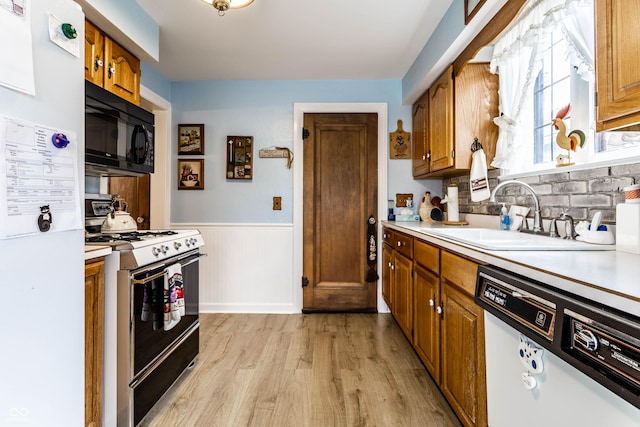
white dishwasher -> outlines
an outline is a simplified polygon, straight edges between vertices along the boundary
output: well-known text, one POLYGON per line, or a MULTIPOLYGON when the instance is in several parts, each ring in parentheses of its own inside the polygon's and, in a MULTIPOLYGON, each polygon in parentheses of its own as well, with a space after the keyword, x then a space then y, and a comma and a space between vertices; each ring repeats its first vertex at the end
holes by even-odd
POLYGON ((540 283, 491 266, 480 266, 475 301, 485 309, 485 331, 488 422, 490 427, 594 426, 640 427, 640 319, 557 290, 540 283))

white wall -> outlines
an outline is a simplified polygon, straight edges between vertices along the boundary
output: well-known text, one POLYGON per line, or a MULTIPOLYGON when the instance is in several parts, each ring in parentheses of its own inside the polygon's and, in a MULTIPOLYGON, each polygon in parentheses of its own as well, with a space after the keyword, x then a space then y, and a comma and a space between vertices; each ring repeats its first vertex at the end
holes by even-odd
POLYGON ((202 234, 206 245, 200 250, 208 256, 200 260, 200 308, 202 312, 275 313, 292 313, 301 311, 295 306, 294 295, 294 285, 292 267, 293 259, 292 244, 293 228, 291 224, 173 224, 171 228, 198 228, 202 234))

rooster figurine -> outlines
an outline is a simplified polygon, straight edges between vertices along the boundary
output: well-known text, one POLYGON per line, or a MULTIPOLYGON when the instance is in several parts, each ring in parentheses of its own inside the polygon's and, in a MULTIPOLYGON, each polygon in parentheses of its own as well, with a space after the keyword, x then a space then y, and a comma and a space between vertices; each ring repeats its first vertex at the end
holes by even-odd
POLYGON ((567 130, 563 120, 569 113, 571 109, 571 104, 568 104, 557 113, 556 118, 551 121, 558 133, 556 137, 556 142, 558 146, 569 151, 569 156, 571 151, 577 151, 577 148, 583 146, 586 138, 585 133, 579 130, 573 130, 567 134, 567 130))

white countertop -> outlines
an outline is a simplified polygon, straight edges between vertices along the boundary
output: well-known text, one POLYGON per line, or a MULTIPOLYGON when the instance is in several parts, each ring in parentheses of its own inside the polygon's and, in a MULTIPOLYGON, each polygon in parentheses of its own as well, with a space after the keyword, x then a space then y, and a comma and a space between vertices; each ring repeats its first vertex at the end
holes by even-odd
POLYGON ((111 246, 101 246, 85 245, 84 254, 85 252, 85 261, 87 260, 94 259, 100 257, 106 256, 112 253, 112 249, 111 246))
POLYGON ((446 238, 429 234, 420 229, 439 228, 444 226, 440 223, 382 221, 382 225, 408 234, 483 263, 494 265, 571 293, 621 310, 640 317, 640 255, 614 251, 496 251, 483 249, 450 240, 446 238))

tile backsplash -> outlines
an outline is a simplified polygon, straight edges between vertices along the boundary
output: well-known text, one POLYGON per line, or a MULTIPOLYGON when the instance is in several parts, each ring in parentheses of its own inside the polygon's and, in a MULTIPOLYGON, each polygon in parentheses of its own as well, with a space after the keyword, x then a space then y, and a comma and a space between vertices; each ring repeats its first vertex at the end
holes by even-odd
MULTIPOLYGON (((616 215, 616 205, 624 202, 623 187, 640 182, 640 163, 622 165, 597 167, 592 169, 578 170, 564 172, 560 169, 554 173, 529 176, 517 179, 530 185, 539 197, 542 217, 548 219, 559 217, 563 209, 576 220, 591 220, 596 211, 602 211, 604 222, 615 223, 616 215)), ((459 206, 460 213, 499 215, 501 203, 491 203, 487 200, 480 202, 472 202, 470 197, 469 174, 443 179, 443 195, 451 182, 458 184, 459 206)), ((509 186, 502 189, 496 198, 497 202, 505 202, 508 207, 513 204, 530 207, 533 211, 533 202, 528 192, 519 186, 509 186)), ((490 170, 489 175, 489 183, 492 190, 498 183, 499 170, 490 170)))

